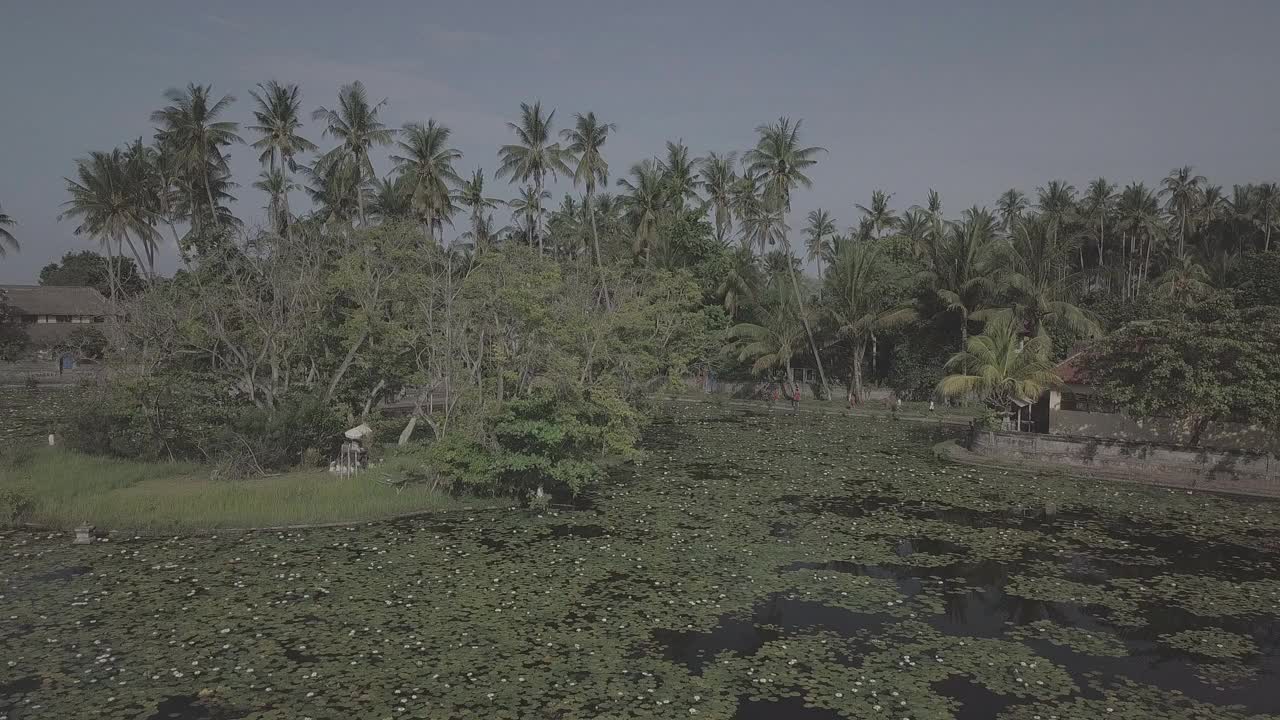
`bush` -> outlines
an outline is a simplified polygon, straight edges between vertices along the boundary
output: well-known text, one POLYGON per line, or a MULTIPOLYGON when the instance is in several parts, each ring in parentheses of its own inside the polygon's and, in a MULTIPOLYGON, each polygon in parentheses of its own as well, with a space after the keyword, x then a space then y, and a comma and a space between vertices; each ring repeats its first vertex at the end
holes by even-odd
POLYGON ((0 488, 0 527, 15 527, 28 521, 35 508, 36 504, 34 499, 27 489, 21 488, 0 488))
POLYGON ((244 409, 232 418, 220 435, 218 444, 212 454, 219 466, 215 474, 220 477, 243 477, 267 471, 287 469, 303 463, 305 456, 317 459, 322 463, 336 457, 345 425, 344 417, 333 408, 309 396, 286 400, 273 410, 254 407, 244 409))
POLYGON ((77 412, 69 418, 63 431, 69 448, 84 453, 147 460, 204 459, 209 455, 210 440, 218 436, 232 413, 225 400, 208 391, 215 385, 189 374, 173 373, 137 378, 121 379, 89 396, 77 412))

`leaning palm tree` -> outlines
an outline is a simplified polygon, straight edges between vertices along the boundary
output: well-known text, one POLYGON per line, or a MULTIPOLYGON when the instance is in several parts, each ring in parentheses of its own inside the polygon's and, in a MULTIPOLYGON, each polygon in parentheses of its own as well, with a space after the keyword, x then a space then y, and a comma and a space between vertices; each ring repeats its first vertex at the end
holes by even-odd
MULTIPOLYGON (((812 187, 812 181, 805 172, 817 163, 817 156, 826 150, 818 146, 802 146, 799 134, 802 121, 793 121, 784 117, 772 124, 759 126, 756 131, 759 135, 757 145, 746 153, 744 160, 752 172, 759 173, 764 190, 765 210, 778 215, 781 222, 791 209, 791 194, 794 189, 812 187)), ((794 297, 810 346, 821 383, 821 393, 824 398, 829 394, 829 387, 793 267, 787 263, 794 297)), ((784 221, 779 223, 783 247, 788 256, 793 255, 784 221)))
POLYGON ((567 144, 565 151, 567 157, 574 163, 573 178, 575 186, 581 183, 585 187, 584 210, 590 221, 593 254, 601 282, 601 289, 606 299, 606 307, 610 304, 603 263, 599 245, 599 237, 594 200, 598 183, 607 187, 609 167, 601 152, 610 132, 616 130, 616 124, 600 122, 591 111, 585 115, 575 114, 575 127, 561 131, 561 135, 567 144))
MULTIPOLYGON (((496 174, 499 178, 510 177, 511 182, 526 182, 530 184, 528 197, 541 197, 547 176, 555 178, 560 174, 570 175, 571 171, 566 164, 560 144, 552 142, 553 135, 552 126, 555 110, 544 114, 539 100, 531 104, 521 102, 521 118, 519 123, 507 123, 508 127, 517 135, 517 143, 502 146, 499 151, 501 164, 496 174)), ((536 223, 534 217, 527 217, 528 243, 533 246, 536 223)), ((542 238, 539 234, 538 241, 540 254, 542 251, 542 238)))
POLYGON ((185 90, 169 89, 164 95, 171 104, 153 113, 150 119, 158 125, 156 140, 176 162, 184 177, 193 225, 198 227, 205 217, 216 223, 219 218, 218 205, 214 188, 215 183, 229 175, 229 165, 222 148, 243 141, 237 133, 238 123, 218 119, 236 99, 229 94, 212 102, 212 85, 189 84, 185 90), (206 216, 196 209, 200 206, 197 196, 201 191, 204 195, 206 216))
POLYGON ((470 179, 463 182, 456 199, 464 207, 468 208, 471 226, 469 240, 473 243, 476 253, 482 253, 487 249, 493 236, 492 227, 492 217, 489 211, 497 207, 501 201, 497 198, 486 196, 484 172, 482 168, 477 168, 470 179))
POLYGON ((665 160, 659 161, 671 203, 677 215, 683 212, 686 202, 698 200, 698 189, 703 185, 697 170, 701 163, 701 158, 690 158, 688 147, 680 140, 674 143, 667 141, 666 146, 667 152, 665 160))
POLYGON ((355 172, 355 193, 358 215, 361 225, 366 225, 365 199, 365 186, 376 178, 369 153, 373 147, 391 145, 396 131, 385 126, 378 117, 379 110, 388 102, 384 99, 371 105, 366 89, 359 80, 340 88, 338 99, 338 105, 332 109, 321 107, 313 112, 313 119, 321 121, 325 124, 324 135, 335 137, 340 144, 324 155, 317 164, 323 174, 323 166, 339 162, 348 165, 343 173, 355 172))
POLYGON ((1053 365, 1049 359, 1049 337, 1022 338, 1013 321, 1006 319, 989 321, 982 334, 970 338, 964 350, 953 355, 943 368, 950 372, 938 385, 940 395, 955 398, 975 396, 997 411, 1006 412, 1013 403, 1024 404, 1036 401, 1045 391, 1061 384, 1061 380, 1053 371, 1053 365))
POLYGON ((732 229, 734 184, 738 181, 736 170, 737 155, 733 152, 722 154, 711 152, 701 161, 699 172, 703 180, 703 188, 713 215, 717 240, 723 245, 732 229))
POLYGON ((881 190, 874 190, 870 206, 855 205, 860 212, 871 222, 875 235, 878 239, 885 230, 895 228, 899 219, 889 206, 889 201, 892 195, 881 190))
MULTIPOLYGON (((396 146, 400 154, 390 156, 399 173, 406 178, 413 200, 413 204, 424 228, 427 243, 433 242, 432 228, 439 228, 452 209, 452 188, 463 183, 453 165, 462 157, 462 153, 449 145, 452 130, 430 118, 425 126, 419 123, 406 124, 400 131, 396 146)), ((443 235, 436 239, 443 246, 443 235)))
POLYGON ((1194 174, 1194 169, 1189 165, 1172 170, 1162 181, 1162 188, 1157 195, 1166 199, 1166 209, 1172 217, 1177 218, 1179 226, 1179 238, 1176 255, 1182 256, 1185 248, 1189 217, 1197 205, 1201 188, 1207 181, 1204 176, 1194 174))
POLYGON ((299 133, 302 126, 301 96, 298 86, 293 84, 282 84, 272 80, 265 84, 259 83, 257 91, 249 91, 257 106, 253 112, 256 124, 247 128, 259 134, 259 139, 252 143, 252 147, 261 151, 259 162, 268 168, 267 177, 274 178, 278 168, 283 172, 283 181, 270 183, 282 194, 271 199, 272 206, 277 207, 286 228, 290 217, 288 192, 294 185, 290 175, 297 170, 296 156, 300 153, 316 151, 317 146, 299 133))
POLYGON ((651 261, 652 252, 658 240, 658 224, 669 208, 669 197, 661 170, 649 159, 632 166, 629 177, 618 179, 617 184, 627 192, 622 198, 634 241, 634 252, 638 255, 643 253, 647 263, 651 261))
POLYGON ((879 246, 872 243, 842 243, 828 274, 826 285, 827 309, 837 329, 837 334, 850 343, 850 376, 847 391, 848 400, 852 403, 863 402, 863 378, 862 371, 867 342, 874 339, 876 330, 910 320, 915 314, 910 309, 894 306, 890 301, 891 295, 882 281, 883 265, 880 261, 879 246))
POLYGON ((806 260, 816 262, 819 280, 823 278, 822 262, 826 259, 831 257, 834 252, 831 239, 836 233, 836 226, 834 220, 826 210, 819 208, 808 213, 807 220, 808 224, 803 231, 806 237, 806 260))
POLYGON ((16 221, 0 208, 0 258, 4 255, 7 249, 19 250, 20 246, 17 240, 8 228, 16 226, 16 221))
POLYGON ((152 211, 138 201, 138 195, 131 183, 124 154, 117 149, 110 152, 93 152, 87 157, 76 160, 76 179, 65 178, 66 188, 71 198, 63 204, 64 210, 58 218, 75 218, 80 221, 73 233, 78 235, 85 234, 97 240, 107 251, 109 278, 113 303, 118 289, 115 276, 116 258, 127 244, 139 268, 146 268, 134 239, 144 243, 151 241, 154 232, 152 211))

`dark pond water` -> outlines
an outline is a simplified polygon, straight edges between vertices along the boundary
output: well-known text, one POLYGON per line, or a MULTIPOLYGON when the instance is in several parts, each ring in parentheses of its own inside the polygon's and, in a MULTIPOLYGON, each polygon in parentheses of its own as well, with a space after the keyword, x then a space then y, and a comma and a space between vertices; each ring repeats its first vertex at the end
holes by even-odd
POLYGON ((156 719, 415 717, 830 718, 1245 718, 1280 713, 1279 515, 1272 504, 1116 485, 949 467, 929 455, 937 430, 890 422, 735 414, 689 406, 650 430, 645 461, 621 468, 578 509, 545 513, 460 512, 424 519, 310 531, 70 545, 66 536, 6 532, 0 542, 0 718, 82 717, 156 719))

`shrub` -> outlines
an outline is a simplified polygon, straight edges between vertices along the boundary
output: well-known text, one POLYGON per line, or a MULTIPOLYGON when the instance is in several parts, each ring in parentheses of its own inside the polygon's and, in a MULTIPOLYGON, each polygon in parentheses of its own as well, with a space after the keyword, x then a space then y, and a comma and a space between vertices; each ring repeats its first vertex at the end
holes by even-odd
POLYGON ((35 508, 35 500, 27 490, 22 488, 0 488, 0 527, 13 527, 28 521, 35 508))
POLYGON ((219 465, 217 475, 225 477, 243 477, 263 471, 284 469, 296 466, 303 462, 304 456, 317 457, 323 462, 336 456, 345 425, 344 417, 333 408, 309 396, 284 400, 273 410, 255 407, 245 408, 232 418, 220 435, 214 456, 219 465))
POLYGON ((225 400, 212 392, 213 385, 185 372, 121 379, 89 396, 76 413, 69 418, 63 431, 69 448, 80 452, 146 460, 175 459, 202 459, 208 457, 210 440, 217 437, 220 429, 225 426, 231 411, 225 400))

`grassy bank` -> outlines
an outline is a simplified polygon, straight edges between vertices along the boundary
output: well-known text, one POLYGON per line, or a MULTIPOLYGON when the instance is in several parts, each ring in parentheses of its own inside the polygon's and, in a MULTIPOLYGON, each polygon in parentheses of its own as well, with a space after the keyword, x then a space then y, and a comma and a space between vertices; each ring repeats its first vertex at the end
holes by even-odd
POLYGON ((356 478, 343 478, 321 470, 296 471, 277 476, 242 480, 211 480, 206 467, 179 463, 147 463, 90 456, 45 447, 35 451, 15 454, 0 460, 0 527, 22 522, 66 529, 86 522, 104 529, 154 531, 279 526, 368 520, 421 511, 448 509, 459 504, 452 497, 422 486, 408 486, 400 491, 380 481, 385 477, 397 477, 405 471, 392 461, 356 478))

